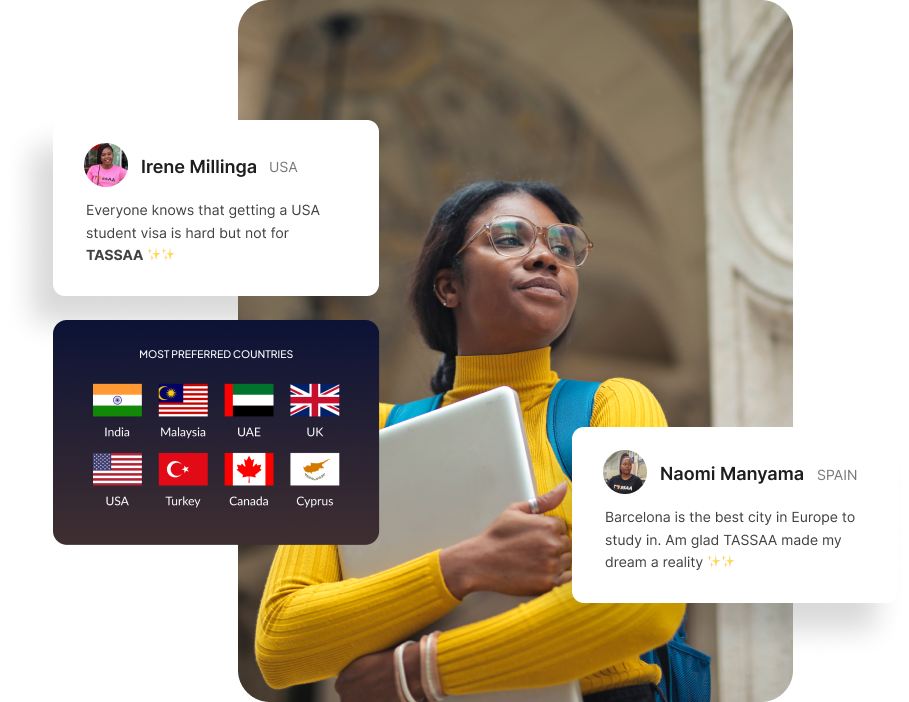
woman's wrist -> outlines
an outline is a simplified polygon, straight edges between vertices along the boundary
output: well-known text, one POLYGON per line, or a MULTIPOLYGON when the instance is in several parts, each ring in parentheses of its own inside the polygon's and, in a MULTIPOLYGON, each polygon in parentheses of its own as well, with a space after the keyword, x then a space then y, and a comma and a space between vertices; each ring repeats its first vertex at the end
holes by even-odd
POLYGON ((470 593, 480 589, 479 584, 476 580, 475 571, 471 566, 472 553, 474 549, 472 544, 473 538, 441 550, 439 554, 439 562, 444 582, 450 593, 459 600, 463 600, 470 593))

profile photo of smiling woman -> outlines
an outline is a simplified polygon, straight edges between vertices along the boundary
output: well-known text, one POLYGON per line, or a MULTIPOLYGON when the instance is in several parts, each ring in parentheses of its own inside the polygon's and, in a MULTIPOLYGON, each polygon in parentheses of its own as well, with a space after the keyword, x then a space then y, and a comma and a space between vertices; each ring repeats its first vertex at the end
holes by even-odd
MULTIPOLYGON (((448 695, 551 686, 578 679, 587 702, 652 701, 662 671, 638 656, 667 642, 680 627, 685 604, 582 604, 573 599, 571 578, 572 490, 547 436, 547 405, 559 378, 550 366, 550 352, 565 342, 579 293, 579 270, 593 249, 577 210, 561 192, 548 184, 487 181, 467 186, 442 203, 431 222, 408 294, 423 340, 443 357, 430 382, 443 407, 504 385, 518 392, 540 498, 508 506, 490 525, 477 525, 477 536, 369 577, 343 582, 335 545, 287 545, 278 547, 261 601, 256 634, 256 657, 266 682, 278 688, 339 676, 335 687, 343 701, 439 700, 448 695), (457 607, 467 594, 478 591, 535 596, 532 601, 486 620, 402 646, 402 642, 457 607)), ((632 380, 615 378, 598 384, 589 421, 592 427, 667 426, 660 404, 644 386, 632 380)), ((383 428, 394 406, 379 404, 379 429, 383 428)), ((433 456, 426 456, 426 470, 433 470, 433 456)))
POLYGON ((126 169, 114 163, 114 147, 108 143, 102 143, 97 146, 97 164, 90 166, 86 172, 86 175, 93 184, 102 187, 111 187, 116 185, 126 177, 127 173, 126 169))
POLYGON ((619 463, 619 473, 608 480, 607 483, 610 489, 621 494, 631 493, 635 492, 643 487, 643 481, 637 476, 632 474, 633 466, 633 460, 628 453, 623 453, 620 458, 619 463))

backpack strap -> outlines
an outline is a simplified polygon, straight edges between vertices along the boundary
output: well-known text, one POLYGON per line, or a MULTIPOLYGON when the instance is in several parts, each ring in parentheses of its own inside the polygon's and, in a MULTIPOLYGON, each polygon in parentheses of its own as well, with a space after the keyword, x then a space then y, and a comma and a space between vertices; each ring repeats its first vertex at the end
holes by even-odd
POLYGON ((444 395, 444 393, 438 395, 400 405, 395 405, 392 409, 385 423, 385 429, 393 425, 422 415, 432 411, 438 408, 444 395))
POLYGON ((600 386, 598 382, 579 381, 562 379, 557 383, 550 396, 547 408, 547 435, 556 457, 563 471, 570 481, 572 478, 572 436, 576 429, 590 426, 595 395, 600 386))
POLYGON ((669 702, 674 688, 673 679, 674 676, 669 651, 668 644, 665 644, 653 651, 655 662, 661 669, 661 679, 660 683, 656 688, 664 702, 669 702), (662 688, 663 684, 665 684, 665 694, 662 688))

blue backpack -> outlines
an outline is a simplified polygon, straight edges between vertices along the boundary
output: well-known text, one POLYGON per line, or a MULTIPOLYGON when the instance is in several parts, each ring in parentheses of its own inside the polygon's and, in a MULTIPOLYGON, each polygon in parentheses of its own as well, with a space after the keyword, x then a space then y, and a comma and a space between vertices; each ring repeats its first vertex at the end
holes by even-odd
MULTIPOLYGON (((710 657, 687 645, 683 619, 682 625, 671 640, 659 648, 641 655, 643 662, 659 665, 663 674, 657 689, 665 702, 710 702, 711 680, 709 667, 710 657)), ((601 383, 569 380, 564 379, 559 381, 551 393, 547 408, 547 436, 562 469, 568 479, 572 480, 572 436, 576 429, 589 426, 596 392, 601 383)), ((386 427, 423 415, 438 408, 445 393, 405 404, 393 406, 386 422, 386 427)))

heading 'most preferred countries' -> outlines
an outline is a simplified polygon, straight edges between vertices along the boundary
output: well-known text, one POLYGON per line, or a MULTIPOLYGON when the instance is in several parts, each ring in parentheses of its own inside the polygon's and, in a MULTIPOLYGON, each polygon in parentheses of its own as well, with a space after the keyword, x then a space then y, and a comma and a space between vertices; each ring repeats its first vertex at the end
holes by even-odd
POLYGON ((142 384, 93 384, 93 417, 142 417, 142 384))

